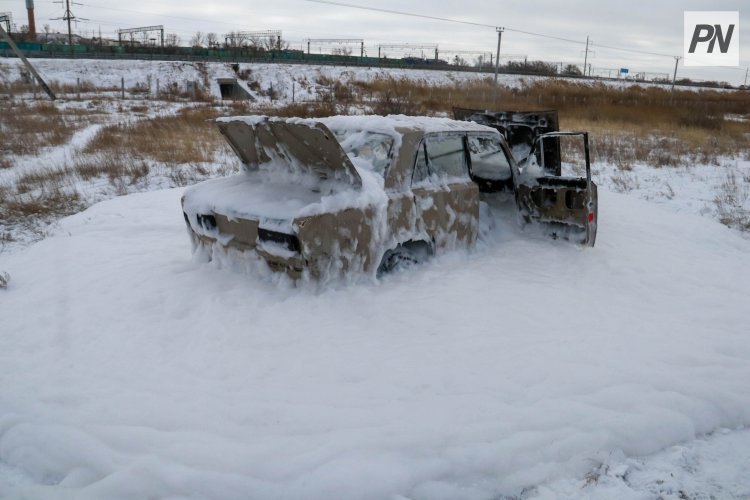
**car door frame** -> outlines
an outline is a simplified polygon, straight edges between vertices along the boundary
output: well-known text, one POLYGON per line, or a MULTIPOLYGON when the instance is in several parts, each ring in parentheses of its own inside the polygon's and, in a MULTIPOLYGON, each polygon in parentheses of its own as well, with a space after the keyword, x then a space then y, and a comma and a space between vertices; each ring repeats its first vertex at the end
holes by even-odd
POLYGON ((596 183, 592 182, 588 133, 577 131, 559 131, 539 135, 534 141, 527 161, 534 158, 537 150, 541 151, 541 168, 545 175, 533 177, 521 175, 516 186, 516 198, 519 209, 527 222, 533 221, 543 223, 550 229, 552 237, 561 237, 572 240, 587 246, 594 246, 596 238, 598 213, 598 195, 596 183), (561 162, 557 165, 545 165, 544 139, 558 140, 562 137, 579 137, 583 137, 586 177, 574 177, 562 176, 561 162))
POLYGON ((469 154, 467 144, 467 131, 425 133, 419 143, 415 156, 410 185, 416 209, 416 231, 422 237, 428 238, 435 253, 464 244, 468 246, 475 244, 478 236, 479 216, 479 187, 471 176, 469 154), (462 179, 457 178, 453 180, 449 177, 445 179, 447 183, 441 184, 429 182, 436 173, 432 171, 428 145, 430 140, 438 137, 456 137, 461 139, 466 178, 462 179), (424 153, 427 176, 415 184, 415 179, 420 150, 424 153), (472 217, 469 225, 463 223, 458 215, 467 213, 472 217), (446 207, 450 207, 454 214, 441 214, 440 211, 446 207), (452 232, 456 233, 455 238, 451 238, 452 232), (430 213, 434 209, 438 214, 430 213))

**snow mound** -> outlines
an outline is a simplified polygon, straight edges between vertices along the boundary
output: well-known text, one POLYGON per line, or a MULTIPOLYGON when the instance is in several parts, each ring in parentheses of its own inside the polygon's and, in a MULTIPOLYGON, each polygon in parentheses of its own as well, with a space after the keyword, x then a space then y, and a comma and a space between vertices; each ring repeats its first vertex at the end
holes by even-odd
POLYGON ((485 227, 478 249, 443 256, 423 266, 378 281, 321 289, 287 286, 191 261, 177 189, 119 197, 64 220, 57 235, 0 261, 15 279, 0 298, 0 497, 45 499, 236 498, 481 499, 520 494, 525 488, 583 476, 608 457, 646 455, 719 429, 750 425, 750 339, 747 335, 750 243, 719 224, 694 215, 667 212, 653 205, 604 191, 600 192, 601 225, 596 249, 583 249, 526 233, 500 219, 485 227))

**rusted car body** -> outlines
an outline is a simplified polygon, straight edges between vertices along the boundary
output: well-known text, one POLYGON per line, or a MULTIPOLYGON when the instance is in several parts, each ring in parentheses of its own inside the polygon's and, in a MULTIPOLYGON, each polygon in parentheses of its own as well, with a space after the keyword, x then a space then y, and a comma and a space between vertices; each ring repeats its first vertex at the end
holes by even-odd
MULTIPOLYGON (((293 278, 319 279, 351 272, 384 273, 406 262, 412 262, 458 247, 470 247, 478 240, 480 196, 509 189, 517 191, 516 200, 525 205, 537 202, 538 190, 516 190, 522 175, 502 135, 496 129, 467 121, 419 117, 351 116, 314 120, 259 117, 233 117, 218 120, 219 129, 242 161, 244 169, 237 175, 205 182, 187 189, 183 197, 183 212, 195 250, 214 258, 218 253, 236 253, 265 261, 272 270, 285 272, 293 278)), ((542 206, 547 206, 550 200, 542 196, 542 206)), ((526 210, 528 218, 537 214, 526 210)))

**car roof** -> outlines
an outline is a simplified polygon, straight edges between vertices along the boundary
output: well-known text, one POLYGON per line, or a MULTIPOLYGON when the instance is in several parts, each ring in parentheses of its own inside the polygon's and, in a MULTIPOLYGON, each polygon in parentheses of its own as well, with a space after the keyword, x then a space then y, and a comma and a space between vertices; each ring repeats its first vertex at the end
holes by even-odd
POLYGON ((471 131, 498 134, 495 128, 468 121, 463 121, 440 117, 393 115, 384 116, 376 115, 339 115, 321 118, 294 118, 259 116, 232 116, 217 119, 217 122, 244 122, 252 127, 263 122, 283 122, 314 127, 316 123, 322 123, 334 132, 364 130, 376 133, 384 133, 395 137, 415 133, 423 134, 428 133, 463 132, 471 131))
POLYGON ((355 115, 351 116, 335 116, 317 119, 333 131, 342 130, 363 130, 391 134, 395 132, 402 134, 413 132, 433 133, 448 132, 464 132, 468 131, 487 132, 497 132, 493 128, 472 122, 455 120, 449 118, 417 116, 395 115, 382 116, 376 115, 355 115))

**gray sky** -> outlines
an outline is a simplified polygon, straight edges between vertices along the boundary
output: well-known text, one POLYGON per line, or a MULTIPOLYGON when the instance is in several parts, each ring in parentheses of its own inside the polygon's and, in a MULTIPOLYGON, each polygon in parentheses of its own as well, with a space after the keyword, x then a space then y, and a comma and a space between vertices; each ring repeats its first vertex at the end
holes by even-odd
MULTIPOLYGON (((740 11, 740 68, 678 68, 678 75, 698 79, 725 80, 735 84, 743 84, 746 67, 750 66, 750 38, 746 27, 750 27, 750 8, 741 9, 741 0, 646 1, 638 0, 605 1, 573 0, 562 2, 547 0, 463 0, 459 1, 381 0, 377 3, 366 3, 361 0, 348 0, 347 3, 455 19, 578 40, 579 44, 507 31, 503 35, 501 54, 525 55, 530 59, 583 65, 585 36, 590 35, 592 43, 589 61, 595 69, 627 67, 632 71, 645 71, 671 75, 675 64, 671 55, 683 55, 683 11, 688 10, 719 10, 740 11), (618 51, 598 45, 606 45, 666 54, 666 57, 618 51)), ((377 55, 377 45, 391 43, 439 44, 441 57, 450 58, 450 50, 496 51, 497 36, 494 29, 309 2, 305 0, 244 1, 211 0, 199 2, 192 0, 171 0, 149 1, 80 0, 84 5, 72 5, 73 14, 90 20, 78 23, 78 30, 90 34, 101 29, 104 36, 113 36, 117 28, 163 24, 168 33, 177 33, 185 44, 196 31, 214 32, 220 35, 233 30, 280 29, 292 48, 302 48, 306 38, 363 37, 368 55, 377 55)), ((36 0, 37 27, 49 23, 54 31, 65 31, 64 22, 50 19, 62 16, 63 8, 59 3, 36 0)), ((0 11, 12 11, 17 25, 26 24, 25 0, 0 0, 0 11)), ((406 55, 392 51, 393 56, 406 55)))

